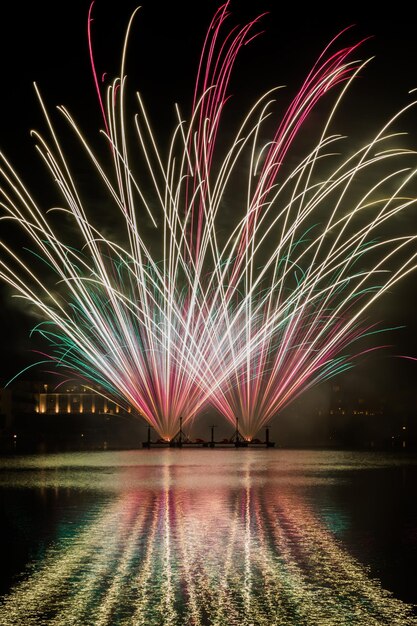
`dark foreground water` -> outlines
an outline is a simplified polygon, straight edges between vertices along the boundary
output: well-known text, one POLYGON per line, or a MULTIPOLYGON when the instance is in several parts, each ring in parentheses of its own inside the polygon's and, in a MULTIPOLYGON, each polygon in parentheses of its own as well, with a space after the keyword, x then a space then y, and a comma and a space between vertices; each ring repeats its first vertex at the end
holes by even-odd
POLYGON ((0 458, 0 523, 1 535, 0 626, 57 625, 61 626, 118 625, 167 626, 292 626, 317 625, 404 626, 417 623, 417 530, 417 459, 406 454, 238 449, 175 449, 85 453, 0 458))

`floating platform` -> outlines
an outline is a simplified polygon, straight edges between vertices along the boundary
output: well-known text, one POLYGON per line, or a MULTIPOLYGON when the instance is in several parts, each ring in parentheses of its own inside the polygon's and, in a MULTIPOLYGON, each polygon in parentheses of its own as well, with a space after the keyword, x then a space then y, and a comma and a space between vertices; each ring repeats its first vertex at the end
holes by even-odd
POLYGON ((264 442, 255 437, 252 441, 245 440, 238 428, 238 420, 236 420, 236 429, 233 435, 216 442, 214 438, 214 431, 215 425, 211 425, 211 438, 207 440, 199 438, 193 439, 186 435, 182 428, 182 418, 180 418, 180 427, 175 436, 170 442, 159 439, 155 442, 151 441, 151 429, 148 425, 148 436, 147 441, 141 443, 143 448, 164 448, 168 447, 175 448, 191 447, 198 448, 213 448, 217 447, 228 448, 243 448, 253 447, 257 448, 268 447, 266 448, 275 447, 275 443, 269 440, 269 427, 266 428, 265 438, 264 442))
POLYGON ((142 442, 142 448, 222 448, 268 448, 275 447, 275 442, 267 441, 263 442, 233 441, 173 441, 169 442, 155 441, 157 442, 150 441, 142 442))

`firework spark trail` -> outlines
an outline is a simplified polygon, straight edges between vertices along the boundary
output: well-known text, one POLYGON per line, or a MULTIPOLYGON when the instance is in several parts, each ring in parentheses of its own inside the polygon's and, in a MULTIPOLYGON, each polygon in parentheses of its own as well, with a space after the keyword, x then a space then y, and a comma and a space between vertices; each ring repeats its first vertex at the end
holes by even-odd
POLYGON ((377 328, 362 318, 366 310, 388 289, 415 268, 415 254, 403 255, 415 238, 411 235, 385 238, 381 228, 416 202, 405 192, 415 173, 410 150, 390 148, 394 135, 390 128, 407 107, 386 124, 374 140, 323 175, 320 168, 333 160, 341 138, 329 133, 330 123, 352 80, 367 63, 350 60, 363 41, 334 50, 344 30, 325 48, 278 123, 270 141, 261 140, 265 121, 271 122, 271 91, 255 101, 226 150, 217 144, 224 111, 229 101, 229 81, 241 48, 259 34, 253 30, 263 16, 223 33, 230 6, 227 1, 215 14, 205 40, 198 69, 189 123, 184 121, 177 106, 178 119, 164 160, 140 94, 134 129, 148 176, 136 176, 128 144, 126 58, 128 41, 137 9, 130 18, 123 47, 120 72, 102 97, 92 46, 92 5, 88 15, 89 53, 112 166, 109 173, 65 107, 58 107, 91 163, 97 179, 123 219, 125 244, 110 240, 91 223, 69 163, 37 85, 36 92, 50 133, 49 141, 36 132, 37 149, 64 197, 64 206, 53 209, 71 221, 81 243, 78 250, 44 213, 4 154, 1 171, 4 218, 18 224, 31 242, 34 256, 28 260, 1 241, 0 276, 23 298, 33 305, 45 321, 35 327, 52 349, 41 356, 66 376, 76 376, 100 386, 104 394, 141 416, 167 441, 177 434, 181 417, 186 425, 209 401, 233 424, 238 417, 244 437, 249 438, 306 388, 350 366, 364 351, 348 354, 347 349, 377 328), (286 159, 307 118, 324 95, 340 86, 340 90, 317 145, 288 173, 286 159), (359 201, 348 200, 358 177, 392 162, 392 170, 372 183, 359 201), (242 214, 223 239, 217 228, 230 193, 242 214), (249 164, 246 192, 235 194, 238 167, 246 159, 249 164), (144 234, 150 218, 159 239, 159 250, 152 249, 144 234), (43 276, 45 265, 56 278, 50 287, 43 276), (400 170, 397 161, 408 157, 400 170))
MULTIPOLYGON (((249 291, 253 272, 253 247, 254 237, 250 235, 258 213, 266 196, 271 193, 283 158, 307 115, 322 94, 350 74, 352 70, 342 62, 361 44, 358 44, 350 48, 339 51, 324 62, 319 68, 320 58, 285 115, 272 142, 259 177, 259 182, 253 198, 249 203, 249 217, 241 234, 236 258, 233 262, 234 268, 228 281, 227 291, 234 288, 234 281, 239 273, 244 259, 246 259, 245 290, 249 291), (248 249, 252 249, 251 259, 248 263, 248 249), (248 280, 248 264, 250 276, 248 280)), ((201 132, 203 118, 206 125, 213 121, 218 128, 219 117, 227 99, 225 90, 228 81, 217 79, 214 70, 212 82, 207 79, 220 26, 225 17, 227 4, 222 7, 221 14, 210 45, 210 49, 202 91, 207 90, 209 98, 203 98, 203 106, 200 107, 199 126, 196 134, 197 140, 206 139, 206 146, 202 152, 207 155, 201 168, 198 149, 196 159, 199 171, 203 169, 205 176, 200 182, 207 190, 214 144, 211 131, 201 132), (214 112, 208 110, 213 101, 218 103, 217 107, 213 106, 214 112)), ((251 299, 247 299, 246 342, 250 341, 251 327, 250 322, 254 319, 251 314, 251 299)), ((201 241, 201 230, 203 222, 200 210, 198 219, 197 240, 201 241)), ((217 276, 220 290, 223 286, 224 276, 217 276)), ((215 240, 215 230, 207 239, 215 240)), ((258 124, 252 132, 256 135, 259 129, 258 124)), ((235 60, 235 55, 226 54, 226 58, 231 57, 235 60)), ((215 267, 220 268, 221 264, 217 262, 215 267)), ((239 35, 247 32, 243 28, 239 35)), ((240 145, 237 139, 234 146, 240 145)), ((251 356, 247 354, 248 364, 251 356)), ((216 58, 216 70, 219 65, 216 58)), ((228 66, 228 77, 231 70, 228 66)), ((248 26, 253 26, 256 20, 248 26)), ((223 294, 227 301, 227 294, 223 294)), ((233 354, 233 342, 231 348, 233 354)))
MULTIPOLYGON (((276 265, 270 287, 264 290, 266 296, 261 300, 267 323, 262 324, 260 333, 278 323, 279 335, 266 333, 261 344, 257 369, 242 366, 235 370, 236 388, 231 390, 236 399, 228 403, 221 394, 214 400, 221 411, 233 422, 237 415, 247 421, 247 435, 252 435, 287 402, 294 398, 298 385, 304 389, 310 375, 321 369, 321 376, 329 376, 329 365, 335 371, 341 362, 334 357, 355 339, 369 332, 369 328, 357 324, 361 314, 392 285, 414 268, 415 256, 412 252, 407 260, 401 260, 403 249, 414 242, 413 236, 376 240, 378 230, 385 222, 414 204, 416 199, 403 196, 405 186, 413 180, 416 171, 396 170, 377 182, 353 208, 336 219, 334 213, 316 239, 311 237, 307 245, 304 241, 308 228, 304 223, 307 217, 323 203, 338 186, 342 186, 344 196, 356 172, 380 165, 384 160, 412 154, 408 151, 388 151, 369 156, 370 148, 384 140, 379 137, 362 151, 366 157, 358 153, 360 163, 351 165, 348 161, 330 177, 331 184, 322 186, 305 205, 301 216, 291 224, 291 232, 285 233, 297 255, 286 252, 285 241, 281 241, 257 277, 258 282, 274 261, 276 265), (301 377, 285 398, 280 388, 291 375, 292 368, 282 363, 289 351, 294 354, 295 371, 300 371, 301 377), (387 198, 372 199, 372 194, 388 182, 398 179, 396 190, 387 198), (376 213, 365 226, 348 230, 346 226, 365 211, 376 213), (354 267, 366 257, 370 257, 374 264, 372 268, 362 272, 354 267), (287 280, 293 267, 301 276, 291 287, 287 280), (387 263, 396 253, 401 259, 397 269, 389 268, 387 263), (256 402, 264 402, 268 415, 257 406, 258 425, 253 415, 256 402), (294 232, 301 229, 300 243, 305 243, 298 254, 299 243, 293 244, 294 232), (278 347, 272 357, 268 351, 273 342, 278 347), (328 251, 323 250, 323 244, 329 238, 332 242, 328 251), (268 392, 260 388, 267 379, 268 392), (292 291, 290 296, 281 297, 285 290, 292 291), (360 303, 359 312, 354 307, 355 302, 360 303), (285 267, 277 272, 278 262, 285 267), (312 251, 314 255, 313 262, 308 255, 312 251), (372 257, 376 253, 380 254, 376 261, 372 257), (385 272, 389 277, 380 276, 385 272), (250 406, 251 397, 254 404, 250 406)), ((252 306, 247 326, 258 308, 252 306)))
MULTIPOLYGON (((213 131, 202 131, 202 118, 207 123, 214 120, 217 129, 220 112, 224 104, 224 95, 226 86, 228 81, 219 78, 217 83, 213 78, 213 84, 208 82, 207 75, 209 71, 212 58, 216 40, 219 33, 220 26, 225 16, 225 12, 221 11, 221 16, 218 21, 216 28, 213 27, 214 35, 209 47, 210 48, 209 59, 202 91, 207 90, 208 97, 204 98, 199 103, 200 112, 198 119, 198 129, 196 133, 196 146, 195 151, 196 171, 203 171, 204 176, 199 176, 200 184, 200 189, 204 187, 204 191, 201 191, 201 195, 205 196, 208 189, 208 182, 210 165, 212 158, 213 142, 213 131), (199 142, 205 139, 205 144, 211 144, 201 149, 199 142), (201 161, 200 153, 204 153, 203 166, 200 165, 201 161), (211 105, 213 101, 218 103, 217 107, 211 105), (222 95, 216 95, 220 90, 222 95), (211 90, 207 85, 212 85, 211 90), (209 112, 209 108, 212 112, 209 112), (213 108, 215 112, 213 113, 213 108)), ((304 100, 309 100, 313 102, 317 97, 317 92, 324 91, 330 88, 332 82, 337 82, 341 79, 339 75, 335 81, 336 74, 338 69, 340 72, 341 59, 343 60, 349 54, 346 50, 333 57, 320 68, 315 74, 315 82, 310 78, 306 83, 295 102, 301 101, 301 105, 297 108, 294 103, 291 109, 295 109, 294 117, 301 117, 300 110, 304 109, 306 105, 303 101, 304 91, 308 93, 304 100), (314 83, 310 93, 307 88, 311 82, 314 83), (316 81, 319 85, 319 88, 316 84, 316 81), (330 71, 327 70, 329 65, 330 71)), ((247 32, 243 28, 238 38, 234 39, 232 45, 233 49, 233 53, 226 53, 225 56, 227 60, 231 58, 235 60, 235 45, 240 46, 243 39, 243 34, 247 32)), ((200 242, 204 239, 201 232, 203 222, 200 210, 198 218, 197 240, 200 242)), ((213 241, 215 237, 211 231, 206 241, 213 241)), ((230 66, 225 62, 227 69, 227 75, 230 76, 230 66)), ((199 269, 194 273, 198 280, 200 274, 199 269)), ((196 264, 198 263, 198 259, 204 255, 196 254, 196 264)), ((348 71, 346 66, 341 72, 342 75, 348 71)), ((187 249, 191 251, 193 247, 192 241, 187 249)), ((288 149, 289 142, 287 140, 284 152, 288 149)), ((187 149, 187 154, 189 155, 188 164, 190 160, 190 151, 187 149)), ((219 281, 220 289, 222 286, 222 280, 219 281)), ((212 212, 212 203, 210 203, 210 212, 212 212)), ((216 263, 215 268, 219 268, 219 263, 216 263)), ((352 47, 349 51, 349 53, 356 48, 352 47)), ((270 170, 272 166, 268 165, 267 169, 270 170)), ((169 176, 164 177, 165 183, 169 176)), ((276 159, 276 149, 273 154, 276 159)), ((281 134, 286 135, 284 129, 281 134)), ((314 106, 311 102, 308 107, 314 106)), ((251 221, 253 217, 253 213, 251 213, 251 221)), ((208 223, 210 227, 213 221, 208 223)), ((194 211, 191 210, 191 217, 194 211)), ((283 128, 285 129, 285 124, 283 124, 283 128)), ((194 189, 196 184, 194 180, 194 189)), ((192 226, 191 228, 191 237, 192 235, 192 226)), ((246 227, 245 232, 249 230, 246 227)), ((233 351, 233 342, 231 347, 233 351)), ((218 64, 215 65, 217 70, 218 64)), ((222 73, 223 69, 218 72, 222 73)), ((275 143, 279 143, 276 139, 275 143)), ((195 102, 198 100, 195 97, 195 102)), ((142 145, 145 145, 142 140, 142 145)), ((200 251, 200 246, 197 247, 200 251)), ((254 22, 249 25, 252 26, 254 22)), ((288 113, 287 117, 290 117, 288 113)), ((251 357, 248 355, 248 359, 251 357)), ((217 350, 215 354, 217 355, 217 350)))

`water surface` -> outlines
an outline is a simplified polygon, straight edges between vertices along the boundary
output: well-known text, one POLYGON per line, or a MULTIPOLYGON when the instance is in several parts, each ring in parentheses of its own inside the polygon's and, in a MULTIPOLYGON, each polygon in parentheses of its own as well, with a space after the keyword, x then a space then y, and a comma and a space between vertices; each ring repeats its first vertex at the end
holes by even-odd
POLYGON ((274 449, 162 449, 4 457, 0 459, 0 487, 2 555, 0 583, 0 626, 87 625, 200 626, 417 625, 417 578, 414 568, 417 556, 417 458, 405 454, 382 454, 374 452, 296 451, 274 449))

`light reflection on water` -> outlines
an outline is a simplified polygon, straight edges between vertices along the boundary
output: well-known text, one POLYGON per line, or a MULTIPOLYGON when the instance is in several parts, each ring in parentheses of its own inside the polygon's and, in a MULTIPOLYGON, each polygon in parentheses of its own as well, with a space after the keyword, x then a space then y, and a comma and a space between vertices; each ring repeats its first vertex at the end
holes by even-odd
POLYGON ((165 626, 244 626, 417 625, 411 606, 384 588, 368 567, 350 552, 343 538, 350 525, 349 508, 333 498, 318 496, 339 485, 357 475, 416 465, 410 459, 375 454, 265 450, 182 450, 170 449, 52 455, 1 459, 0 488, 5 504, 15 492, 39 495, 44 503, 43 515, 55 516, 46 548, 37 552, 0 600, 0 625, 5 626, 55 625, 60 626, 118 625, 165 626), (70 511, 62 506, 62 494, 71 495, 70 511), (76 504, 83 494, 88 496, 78 511, 76 504), (56 495, 55 503, 48 498, 51 493, 56 495))

